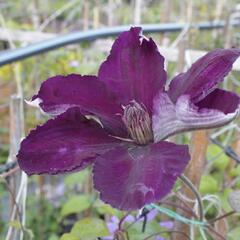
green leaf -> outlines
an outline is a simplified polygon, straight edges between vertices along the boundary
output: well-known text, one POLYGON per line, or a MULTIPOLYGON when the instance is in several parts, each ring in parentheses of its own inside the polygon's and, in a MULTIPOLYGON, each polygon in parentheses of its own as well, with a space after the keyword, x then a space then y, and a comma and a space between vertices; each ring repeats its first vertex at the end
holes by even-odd
POLYGON ((75 213, 79 213, 87 209, 91 206, 91 198, 89 196, 83 195, 81 196, 75 196, 71 197, 62 207, 60 215, 63 217, 67 215, 75 213))
POLYGON ((58 236, 56 234, 52 234, 48 239, 49 240, 59 240, 58 236))
MULTIPOLYGON (((166 230, 160 226, 159 227, 159 223, 155 221, 150 221, 152 222, 147 222, 146 228, 144 233, 142 233, 142 228, 143 222, 138 222, 134 224, 130 229, 129 227, 128 234, 131 240, 136 240, 143 239, 154 233, 166 230)), ((164 235, 165 234, 162 234, 162 238, 164 235)), ((160 233, 159 235, 161 235, 160 233)))
POLYGON ((99 200, 95 201, 94 206, 99 214, 107 214, 116 216, 120 217, 122 216, 122 212, 117 210, 118 209, 113 208, 109 205, 104 203, 100 200, 98 199, 99 200))
POLYGON ((98 237, 102 237, 110 235, 104 221, 100 219, 96 218, 85 218, 75 223, 70 233, 81 239, 88 240, 92 240, 98 237))
POLYGON ((229 157, 226 156, 223 152, 223 150, 214 144, 212 144, 208 146, 207 153, 207 157, 208 161, 210 159, 217 158, 213 160, 213 164, 212 166, 221 171, 225 170, 229 163, 229 157))
POLYGON ((217 168, 218 170, 223 171, 226 169, 229 164, 230 159, 224 154, 221 155, 213 161, 213 167, 217 168))
POLYGON ((200 185, 199 189, 202 194, 214 193, 218 191, 218 185, 216 180, 211 176, 207 175, 203 175, 201 178, 200 185))
POLYGON ((207 159, 209 160, 218 156, 222 154, 223 152, 223 150, 221 148, 214 144, 210 144, 207 149, 207 153, 206 156, 207 154, 207 159))
POLYGON ((80 238, 70 233, 66 233, 62 235, 60 239, 61 240, 80 240, 80 238))
POLYGON ((218 189, 222 188, 220 187, 224 181, 224 174, 222 172, 218 171, 213 171, 210 175, 214 180, 215 178, 215 180, 218 184, 218 189))
POLYGON ((231 177, 235 177, 240 176, 240 165, 239 165, 236 167, 231 169, 229 173, 229 174, 231 177))
POLYGON ((80 183, 82 183, 86 180, 89 173, 88 169, 86 169, 80 172, 74 173, 64 178, 65 185, 70 187, 76 185, 80 183))

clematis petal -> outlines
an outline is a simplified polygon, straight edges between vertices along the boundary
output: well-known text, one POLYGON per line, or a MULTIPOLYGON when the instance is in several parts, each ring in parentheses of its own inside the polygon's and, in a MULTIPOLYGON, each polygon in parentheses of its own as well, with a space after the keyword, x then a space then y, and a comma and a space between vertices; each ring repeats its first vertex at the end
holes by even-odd
POLYGON ((189 95, 192 101, 195 103, 201 100, 216 88, 218 83, 222 82, 224 78, 230 71, 234 62, 240 55, 240 49, 233 49, 217 49, 210 52, 195 62, 187 72, 177 75, 171 82, 169 88, 169 95, 172 101, 175 103, 180 95, 189 95))
POLYGON ((24 170, 28 174, 44 174, 42 173, 54 174, 71 171, 78 169, 78 170, 87 166, 92 163, 96 156, 105 152, 119 144, 119 141, 114 138, 110 137, 100 125, 94 121, 86 119, 85 117, 81 115, 78 108, 71 108, 54 119, 48 121, 43 125, 38 127, 30 132, 30 134, 23 140, 17 157, 20 168, 24 170))
POLYGON ((83 113, 95 115, 99 117, 104 126, 119 135, 124 135, 125 128, 119 115, 122 111, 121 106, 116 104, 115 97, 107 89, 103 82, 99 81, 96 76, 83 76, 76 74, 70 74, 72 75, 65 76, 57 75, 59 76, 52 77, 43 82, 39 91, 37 95, 34 96, 32 100, 34 101, 40 102, 40 107, 46 112, 52 115, 58 115, 64 112, 68 109, 72 107, 78 106, 83 113))
POLYGON ((123 32, 115 42, 112 47, 111 52, 106 61, 101 66, 99 72, 99 79, 105 83, 119 98, 123 105, 128 105, 130 101, 134 100, 145 105, 150 113, 152 110, 152 104, 153 98, 159 90, 162 91, 166 81, 166 73, 164 69, 164 59, 159 53, 156 45, 152 39, 147 39, 139 36, 141 28, 136 27, 130 29, 130 31, 123 32))
POLYGON ((143 147, 135 146, 130 148, 118 147, 98 157, 94 165, 94 186, 100 193, 100 197, 102 200, 116 208, 124 210, 133 210, 141 208, 145 205, 158 200, 166 195, 172 189, 177 178, 182 173, 190 158, 188 151, 188 147, 185 145, 178 145, 168 142, 161 141, 161 142, 143 147))
POLYGON ((154 113, 152 119, 152 124, 154 135, 154 141, 156 142, 166 138, 177 133, 191 130, 213 128, 221 126, 226 124, 230 122, 238 115, 239 109, 239 97, 234 93, 218 89, 216 89, 203 100, 196 104, 190 101, 190 96, 184 95, 180 96, 175 105, 171 100, 167 93, 161 93, 155 98, 154 103, 154 113))
POLYGON ((201 109, 203 108, 214 109, 218 110, 224 113, 225 114, 230 114, 236 112, 236 110, 238 110, 240 102, 240 98, 236 93, 228 91, 221 89, 215 89, 214 91, 207 96, 201 101, 197 103, 195 103, 196 106, 201 109))

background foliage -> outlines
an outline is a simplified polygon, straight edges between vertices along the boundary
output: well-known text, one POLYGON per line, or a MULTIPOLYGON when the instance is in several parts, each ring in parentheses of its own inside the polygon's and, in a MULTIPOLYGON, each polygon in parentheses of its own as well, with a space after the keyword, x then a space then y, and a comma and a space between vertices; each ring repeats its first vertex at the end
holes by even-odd
MULTIPOLYGON (((236 11, 238 0, 221 1, 215 0, 195 1, 162 1, 154 0, 142 1, 140 12, 136 9, 137 1, 125 0, 98 0, 92 1, 74 0, 70 1, 56 0, 51 1, 43 0, 10 0, 0 2, 0 28, 8 29, 8 37, 0 33, 0 50, 2 51, 27 45, 46 37, 70 32, 117 25, 143 23, 186 22, 194 22, 220 20, 228 20, 236 11), (43 33, 39 39, 33 37, 34 32, 43 33), (28 40, 22 39, 27 34, 28 40)), ((67 176, 36 176, 29 178, 26 214, 26 231, 25 238, 60 240, 86 240, 96 239, 101 236, 105 239, 113 239, 113 229, 120 239, 170 239, 170 232, 174 219, 154 210, 145 227, 143 218, 139 218, 139 212, 128 213, 128 217, 125 217, 126 213, 118 211, 100 201, 97 194, 92 188, 91 171, 87 170, 67 176)), ((9 123, 11 119, 9 111, 10 98, 14 93, 22 91, 24 99, 30 99, 39 87, 42 81, 51 76, 58 74, 78 73, 85 74, 96 74, 100 63, 104 60, 108 52, 112 39, 106 39, 88 43, 76 44, 33 57, 14 64, 10 64, 0 68, 0 166, 6 163, 9 155, 10 143, 9 139, 10 131, 9 123)), ((205 219, 213 219, 231 210, 228 200, 229 193, 240 188, 240 166, 226 154, 223 149, 209 141, 205 157, 206 163, 202 172, 199 189, 204 205, 205 219)), ((239 28, 232 28, 227 25, 224 29, 201 32, 197 29, 189 29, 187 33, 175 47, 181 50, 184 42, 184 49, 209 50, 220 47, 239 47, 240 43, 239 28)), ((12 176, 4 177, 5 182, 0 182, 0 239, 4 239, 9 225, 17 229, 21 227, 17 221, 9 223, 9 218, 13 204, 12 196, 9 192, 9 186, 15 194, 14 186, 18 184, 10 179, 19 174, 17 169, 12 176)), ((215 135, 217 140, 225 147, 230 146, 236 153, 240 155, 240 136, 236 121, 221 134, 222 129, 207 132, 209 138, 215 135)), ((215 223, 214 228, 227 239, 234 240, 240 236, 239 218, 236 214, 215 223)), ((42 123, 47 119, 37 110, 25 105, 25 133, 38 124, 42 123)), ((151 34, 160 46, 170 47, 180 33, 151 34)), ((240 77, 239 72, 233 72, 224 84, 224 88, 240 91, 240 77)), ((169 62, 167 66, 169 74, 169 80, 177 72, 187 67, 183 59, 179 58, 178 62, 169 62)), ((189 143, 191 134, 178 135, 173 141, 189 143)), ((182 184, 179 180, 175 187, 171 202, 178 202, 174 194, 178 194, 182 184)), ((203 239, 197 229, 193 239, 203 239)), ((209 234, 206 239, 217 239, 215 235, 209 234)), ((163 205, 175 211, 175 206, 163 205)), ((239 15, 234 14, 235 19, 239 19, 239 15)))

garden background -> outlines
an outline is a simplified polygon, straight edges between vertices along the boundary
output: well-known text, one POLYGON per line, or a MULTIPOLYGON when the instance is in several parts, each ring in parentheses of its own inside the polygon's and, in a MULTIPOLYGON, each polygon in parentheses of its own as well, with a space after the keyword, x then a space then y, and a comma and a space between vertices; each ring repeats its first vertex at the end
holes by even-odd
MULTIPOLYGON (((116 239, 142 240, 147 239, 189 239, 173 231, 180 230, 188 234, 191 239, 224 239, 235 240, 240 239, 239 215, 235 213, 223 218, 217 218, 234 210, 229 203, 229 195, 240 188, 240 148, 239 119, 224 127, 213 130, 207 130, 178 135, 170 140, 179 143, 191 143, 192 163, 185 173, 198 190, 204 207, 203 212, 205 220, 214 220, 210 229, 203 229, 193 222, 198 212, 198 202, 195 195, 179 180, 168 198, 160 200, 163 212, 155 210, 148 213, 133 212, 129 213, 119 211, 100 201, 97 192, 93 190, 90 169, 69 175, 51 176, 32 176, 27 179, 22 174, 16 163, 16 156, 21 138, 27 134, 29 130, 46 121, 47 117, 37 109, 29 106, 22 100, 29 100, 37 92, 42 81, 53 75, 74 73, 87 74, 97 74, 100 63, 106 58, 115 37, 109 37, 72 44, 11 63, 5 64, 4 57, 11 51, 70 33, 102 29, 123 25, 164 24, 165 30, 160 33, 150 33, 146 35, 154 38, 165 58, 170 79, 178 73, 187 70, 192 63, 206 52, 218 48, 240 47, 240 5, 238 0, 187 0, 183 1, 171 0, 94 0, 90 1, 76 0, 67 1, 59 0, 10 0, 0 2, 0 90, 0 239, 78 240, 107 239, 116 239), (190 219, 190 223, 179 220, 178 215, 190 219), (200 24, 209 26, 208 29, 201 29, 200 24), (166 209, 173 211, 171 216, 166 209), (180 29, 171 31, 175 27, 180 29)), ((223 84, 223 88, 240 93, 240 62, 239 59, 223 84)))

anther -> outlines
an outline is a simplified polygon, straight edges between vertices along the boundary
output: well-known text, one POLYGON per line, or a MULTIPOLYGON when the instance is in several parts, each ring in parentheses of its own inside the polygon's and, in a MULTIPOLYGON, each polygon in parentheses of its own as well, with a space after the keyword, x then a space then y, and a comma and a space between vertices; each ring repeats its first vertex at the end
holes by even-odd
POLYGON ((135 101, 132 101, 130 104, 124 107, 124 114, 122 118, 123 121, 128 130, 129 133, 131 137, 137 144, 141 145, 145 145, 148 143, 153 141, 153 136, 151 124, 151 120, 146 108, 135 101))

